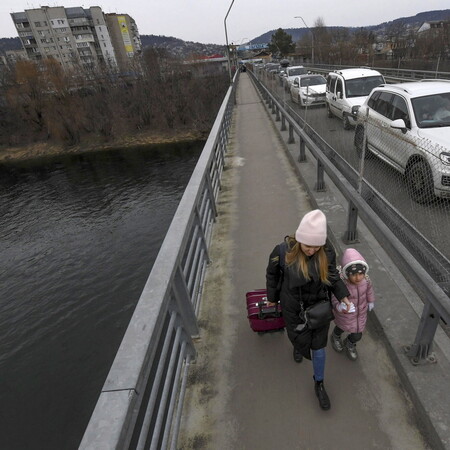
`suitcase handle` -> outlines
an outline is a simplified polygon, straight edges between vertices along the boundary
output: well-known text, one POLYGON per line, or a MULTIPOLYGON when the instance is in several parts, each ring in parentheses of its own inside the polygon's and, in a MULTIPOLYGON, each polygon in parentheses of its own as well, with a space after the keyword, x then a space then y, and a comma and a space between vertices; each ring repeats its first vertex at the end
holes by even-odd
POLYGON ((272 306, 268 307, 263 310, 264 305, 268 304, 267 303, 267 297, 263 297, 262 299, 263 301, 262 302, 258 302, 257 305, 259 309, 258 317, 259 319, 263 319, 267 314, 274 314, 278 319, 281 315, 278 302, 275 306, 272 306))

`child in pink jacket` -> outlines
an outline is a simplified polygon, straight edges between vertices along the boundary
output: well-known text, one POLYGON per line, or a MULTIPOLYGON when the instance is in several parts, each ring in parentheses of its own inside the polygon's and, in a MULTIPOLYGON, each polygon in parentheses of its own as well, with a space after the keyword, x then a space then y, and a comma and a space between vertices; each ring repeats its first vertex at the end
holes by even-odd
POLYGON ((368 276, 369 267, 366 261, 360 253, 355 248, 349 248, 344 251, 341 262, 341 277, 346 285, 350 294, 347 299, 351 302, 349 309, 345 303, 338 301, 333 295, 332 297, 335 319, 335 327, 331 335, 331 341, 333 349, 338 352, 342 352, 345 349, 347 355, 350 360, 355 361, 358 357, 356 349, 356 343, 361 339, 367 320, 367 313, 373 309, 375 299, 374 292, 371 281, 368 276), (348 333, 347 337, 342 341, 341 337, 344 332, 348 333))

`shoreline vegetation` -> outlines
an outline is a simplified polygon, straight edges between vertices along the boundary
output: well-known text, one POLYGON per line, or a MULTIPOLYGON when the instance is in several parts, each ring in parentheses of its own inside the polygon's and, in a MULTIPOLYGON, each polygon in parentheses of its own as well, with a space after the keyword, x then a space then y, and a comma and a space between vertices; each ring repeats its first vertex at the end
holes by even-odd
POLYGON ((38 143, 29 145, 10 147, 4 146, 0 147, 0 164, 11 162, 29 160, 60 155, 67 154, 80 154, 99 151, 112 151, 120 149, 132 149, 145 146, 197 141, 206 140, 207 134, 196 131, 181 131, 173 133, 167 134, 159 132, 145 132, 119 138, 109 142, 94 142, 92 141, 72 146, 67 146, 48 143, 38 143))
POLYGON ((229 86, 229 79, 222 67, 210 73, 200 66, 183 64, 163 52, 153 49, 146 49, 139 60, 139 64, 129 77, 102 72, 64 71, 54 59, 44 59, 40 65, 30 61, 18 61, 13 72, 9 73, 0 90, 0 164, 46 157, 123 149, 131 150, 142 146, 171 144, 204 140, 213 124, 229 86))

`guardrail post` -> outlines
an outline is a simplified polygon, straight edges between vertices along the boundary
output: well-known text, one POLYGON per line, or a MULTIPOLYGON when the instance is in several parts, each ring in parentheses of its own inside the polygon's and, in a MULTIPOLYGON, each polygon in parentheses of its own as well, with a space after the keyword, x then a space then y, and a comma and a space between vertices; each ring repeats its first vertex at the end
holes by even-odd
POLYGON ((286 115, 282 114, 281 119, 281 131, 286 131, 287 127, 286 129, 286 121, 285 116, 286 115))
POLYGON ((300 142, 299 149, 299 153, 298 162, 305 162, 306 160, 306 152, 305 148, 306 148, 304 139, 300 136, 299 137, 300 142))
POLYGON ((292 144, 295 143, 294 132, 294 128, 292 124, 290 122, 289 125, 289 133, 288 144, 292 144))
POLYGON ((272 114, 275 114, 276 110, 276 106, 274 101, 272 100, 271 102, 272 114))
POLYGON ((406 354, 413 365, 419 365, 429 363, 437 363, 436 355, 432 352, 433 340, 438 324, 440 317, 433 305, 429 302, 426 301, 422 314, 415 340, 413 345, 404 347, 406 354))
POLYGON ((343 243, 348 244, 359 242, 358 238, 357 227, 358 214, 358 210, 353 203, 354 202, 349 201, 349 207, 347 219, 347 229, 343 237, 343 243))
POLYGON ((315 186, 315 190, 319 192, 325 191, 326 189, 324 178, 324 167, 321 161, 318 161, 317 168, 317 180, 315 186))
POLYGON ((275 110, 275 121, 278 121, 276 122, 280 121, 280 112, 279 107, 276 107, 275 110))

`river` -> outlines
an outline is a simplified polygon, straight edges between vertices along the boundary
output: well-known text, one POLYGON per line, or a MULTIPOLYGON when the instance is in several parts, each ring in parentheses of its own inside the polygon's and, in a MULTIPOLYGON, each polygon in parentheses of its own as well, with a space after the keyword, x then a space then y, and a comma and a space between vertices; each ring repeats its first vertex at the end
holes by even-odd
POLYGON ((77 449, 124 333, 168 227, 200 153, 204 143, 195 143, 63 156, 0 165, 0 344, 0 449, 77 449))

